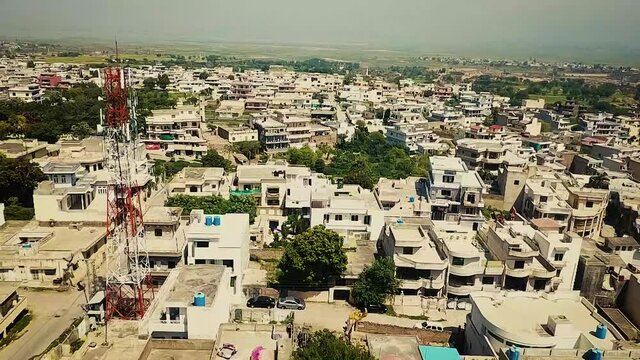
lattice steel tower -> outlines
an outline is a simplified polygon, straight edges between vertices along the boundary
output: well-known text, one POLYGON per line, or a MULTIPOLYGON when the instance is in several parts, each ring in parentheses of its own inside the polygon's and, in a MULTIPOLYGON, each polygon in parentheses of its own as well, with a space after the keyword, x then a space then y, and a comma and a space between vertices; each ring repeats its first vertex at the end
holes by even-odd
POLYGON ((143 316, 153 296, 153 287, 150 279, 148 255, 145 248, 143 216, 139 187, 137 181, 138 170, 136 154, 136 128, 135 113, 132 109, 135 101, 129 98, 125 76, 122 68, 115 66, 104 69, 104 91, 106 103, 104 122, 104 143, 106 168, 110 176, 107 193, 107 247, 106 302, 106 318, 139 319, 143 316))

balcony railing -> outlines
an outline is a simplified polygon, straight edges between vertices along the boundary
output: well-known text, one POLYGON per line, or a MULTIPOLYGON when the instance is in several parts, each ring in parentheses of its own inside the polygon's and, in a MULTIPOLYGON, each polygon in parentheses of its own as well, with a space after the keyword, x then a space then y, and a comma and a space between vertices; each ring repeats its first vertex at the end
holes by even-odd
POLYGON ((241 195, 252 195, 261 194, 261 189, 259 188, 255 188, 257 189, 241 190, 232 190, 230 191, 230 195, 240 196, 241 195))

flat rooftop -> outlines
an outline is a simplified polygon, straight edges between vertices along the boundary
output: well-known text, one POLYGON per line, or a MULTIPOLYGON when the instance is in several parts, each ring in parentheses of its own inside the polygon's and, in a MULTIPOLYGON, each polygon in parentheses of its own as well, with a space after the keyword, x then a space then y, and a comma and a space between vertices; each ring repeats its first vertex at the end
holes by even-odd
POLYGON ((573 349, 579 337, 583 336, 595 346, 601 349, 612 349, 615 338, 608 332, 606 338, 602 340, 595 337, 594 332, 600 322, 593 317, 591 311, 583 304, 578 296, 570 294, 565 297, 550 295, 542 295, 522 293, 507 293, 503 295, 497 294, 475 293, 471 295, 472 302, 488 323, 505 332, 537 344, 552 344, 559 349, 573 349), (549 316, 561 316, 565 317, 573 327, 574 333, 564 337, 551 335, 546 328, 549 316))
POLYGON ((144 215, 144 220, 145 224, 166 224, 170 225, 178 222, 182 213, 182 208, 178 207, 152 206, 147 209, 144 215))
POLYGON ((167 302, 184 303, 193 303, 193 298, 195 293, 200 292, 205 294, 206 306, 211 306, 219 284, 226 267, 222 265, 186 265, 178 269, 179 273, 177 280, 174 284, 167 298, 167 302))
POLYGON ((379 359, 394 358, 405 360, 423 360, 418 349, 418 342, 416 336, 396 336, 373 334, 367 334, 366 338, 369 352, 379 359))
POLYGON ((440 156, 432 156, 430 158, 431 166, 433 170, 447 170, 463 172, 464 171, 468 171, 463 161, 459 158, 440 156))

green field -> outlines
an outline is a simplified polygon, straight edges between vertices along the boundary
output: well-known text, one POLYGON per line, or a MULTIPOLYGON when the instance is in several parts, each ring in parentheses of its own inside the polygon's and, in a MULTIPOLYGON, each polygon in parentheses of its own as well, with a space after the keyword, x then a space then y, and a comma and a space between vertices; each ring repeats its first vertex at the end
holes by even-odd
POLYGON ((567 99, 565 95, 529 95, 529 98, 537 100, 538 99, 543 99, 545 100, 545 104, 553 104, 557 102, 563 102, 567 99))
MULTIPOLYGON (((103 54, 101 55, 82 55, 75 57, 59 57, 53 56, 45 58, 44 61, 48 63, 59 63, 90 64, 101 64, 106 62, 111 56, 103 54)), ((119 55, 120 59, 149 60, 165 60, 169 58, 165 54, 160 57, 154 54, 150 53, 146 54, 124 53, 119 55)))

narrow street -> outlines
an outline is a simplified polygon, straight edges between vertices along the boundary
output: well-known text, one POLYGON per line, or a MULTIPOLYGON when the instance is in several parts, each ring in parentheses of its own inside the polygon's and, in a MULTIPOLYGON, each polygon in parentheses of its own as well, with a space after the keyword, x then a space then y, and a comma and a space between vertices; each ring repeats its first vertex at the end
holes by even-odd
POLYGON ((80 307, 85 301, 83 293, 73 289, 64 292, 50 291, 18 290, 20 294, 27 297, 28 307, 32 313, 33 317, 23 336, 10 344, 0 351, 0 360, 26 360, 44 351, 72 322, 76 318, 82 315, 85 311, 80 307))

